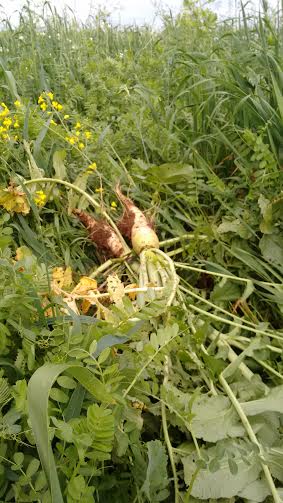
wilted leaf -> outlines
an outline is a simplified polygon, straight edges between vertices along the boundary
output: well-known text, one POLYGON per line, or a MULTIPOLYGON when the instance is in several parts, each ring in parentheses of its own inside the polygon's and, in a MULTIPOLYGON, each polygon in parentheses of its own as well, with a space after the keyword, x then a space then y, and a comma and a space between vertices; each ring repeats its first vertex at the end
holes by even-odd
POLYGON ((65 269, 62 267, 55 267, 52 271, 52 288, 55 292, 56 294, 56 289, 64 289, 70 287, 72 283, 72 271, 70 267, 68 267, 65 269))
POLYGON ((30 206, 26 194, 14 186, 10 186, 6 189, 0 189, 0 206, 4 207, 8 212, 14 213, 20 213, 24 215, 28 214, 30 210, 30 206))
POLYGON ((125 290, 124 286, 117 274, 112 274, 107 277, 107 290, 109 294, 110 298, 111 301, 115 303, 118 307, 123 307, 123 299, 125 295, 125 290))
POLYGON ((86 296, 90 294, 92 292, 97 292, 97 281, 93 279, 86 276, 82 276, 79 282, 72 291, 72 294, 76 294, 78 296, 86 296))

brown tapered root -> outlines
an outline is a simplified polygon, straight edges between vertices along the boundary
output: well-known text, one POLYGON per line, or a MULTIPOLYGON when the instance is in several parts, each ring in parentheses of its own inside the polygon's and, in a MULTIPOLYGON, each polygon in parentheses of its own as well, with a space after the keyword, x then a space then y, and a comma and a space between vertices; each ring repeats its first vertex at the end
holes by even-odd
POLYGON ((115 232, 109 224, 103 220, 97 220, 92 216, 85 212, 77 209, 72 211, 87 229, 89 234, 90 239, 96 244, 98 250, 104 257, 108 258, 115 257, 119 257, 123 255, 124 249, 122 244, 119 238, 115 232))

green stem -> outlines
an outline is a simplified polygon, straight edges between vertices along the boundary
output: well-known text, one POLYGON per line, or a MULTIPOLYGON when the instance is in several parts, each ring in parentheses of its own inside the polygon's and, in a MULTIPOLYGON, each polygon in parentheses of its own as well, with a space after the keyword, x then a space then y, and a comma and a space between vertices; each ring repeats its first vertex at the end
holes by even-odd
POLYGON ((54 178, 47 178, 39 178, 28 180, 23 183, 25 186, 33 184, 42 183, 49 183, 60 184, 65 186, 79 193, 85 197, 90 203, 93 206, 100 211, 100 212, 109 223, 115 231, 119 238, 123 246, 125 253, 129 253, 130 250, 116 225, 110 216, 105 211, 101 210, 100 204, 91 196, 82 189, 67 181, 62 180, 54 178))
POLYGON ((272 337, 281 341, 282 341, 282 336, 275 335, 275 334, 250 327, 243 324, 237 323, 227 319, 223 318, 212 313, 206 311, 197 307, 192 304, 188 304, 188 308, 189 307, 193 310, 197 311, 197 312, 213 319, 217 321, 237 327, 243 330, 249 331, 257 334, 261 334, 266 336, 268 337, 272 337))
POLYGON ((219 380, 237 413, 252 443, 256 445, 259 450, 260 456, 260 461, 267 483, 269 487, 275 503, 281 503, 281 499, 278 493, 268 466, 262 461, 264 453, 261 444, 259 443, 250 423, 239 402, 233 392, 231 388, 222 374, 221 373, 219 380))
POLYGON ((208 239, 208 236, 202 234, 200 235, 196 233, 188 233, 174 238, 172 238, 162 241, 159 243, 160 247, 169 246, 183 240, 191 238, 192 239, 199 239, 204 240, 208 239))
MULTIPOLYGON (((164 436, 165 441, 171 465, 173 475, 175 494, 175 503, 179 503, 179 497, 178 478, 174 458, 173 450, 168 431, 165 402, 161 402, 161 408, 162 424, 164 436)), ((168 382, 169 372, 169 360, 168 356, 165 356, 164 369, 164 377, 163 384, 165 387, 168 382)))
MULTIPOLYGON (((243 319, 236 315, 227 311, 219 306, 196 294, 190 289, 184 287, 184 286, 180 285, 180 290, 181 290, 187 293, 191 296, 211 307, 212 307, 216 310, 222 312, 222 313, 239 321, 242 323, 243 319)), ((256 324, 245 319, 244 320, 245 324, 253 326, 256 330, 257 326, 256 324)), ((267 330, 264 332, 266 336, 267 335, 273 336, 274 332, 271 330, 267 330)))
MULTIPOLYGON (((175 266, 178 268, 190 270, 196 272, 204 273, 213 276, 229 279, 240 282, 247 283, 251 281, 255 283, 260 285, 273 286, 282 286, 282 283, 275 283, 258 280, 240 277, 223 273, 219 273, 214 271, 210 271, 206 269, 202 268, 199 268, 187 265, 187 264, 179 262, 175 262, 175 266)), ((161 242, 160 246, 167 243, 165 242, 161 242)))
POLYGON ((173 281, 172 290, 166 305, 167 305, 168 308, 172 303, 173 302, 176 295, 178 284, 178 276, 177 276, 175 268, 174 263, 167 254, 162 251, 158 249, 153 249, 156 254, 161 256, 167 263, 168 264, 171 275, 173 281))

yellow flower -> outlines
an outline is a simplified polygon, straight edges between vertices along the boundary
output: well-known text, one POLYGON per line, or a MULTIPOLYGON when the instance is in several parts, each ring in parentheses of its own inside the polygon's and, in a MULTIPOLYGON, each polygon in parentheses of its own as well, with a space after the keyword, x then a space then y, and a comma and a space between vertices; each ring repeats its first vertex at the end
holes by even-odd
POLYGON ((97 166, 95 162, 91 163, 88 167, 87 170, 91 172, 96 170, 97 168, 97 166))
POLYGON ((72 145, 74 145, 76 142, 76 138, 72 137, 71 136, 68 140, 68 142, 72 145))
POLYGON ((3 108, 0 113, 0 117, 6 117, 10 112, 8 108, 4 102, 2 102, 1 105, 2 109, 3 108))
POLYGON ((5 134, 2 135, 2 138, 5 139, 10 139, 9 135, 5 133, 5 134))
POLYGON ((41 190, 35 192, 36 196, 34 198, 34 202, 39 206, 44 206, 45 202, 46 202, 47 198, 46 194, 41 190))
POLYGON ((75 129, 80 129, 81 127, 81 123, 79 122, 77 122, 75 126, 75 129))
POLYGON ((16 120, 14 123, 13 127, 16 129, 20 127, 19 122, 16 120))
POLYGON ((57 108, 58 102, 56 101, 52 101, 51 103, 54 108, 56 109, 57 108))
POLYGON ((12 122, 13 121, 9 118, 7 118, 3 120, 3 125, 8 128, 11 126, 12 122))
POLYGON ((17 99, 14 103, 14 104, 16 108, 20 108, 22 105, 20 101, 18 100, 17 99))
POLYGON ((57 126, 57 124, 52 118, 50 122, 50 123, 55 126, 57 126))
POLYGON ((64 108, 63 107, 59 102, 57 105, 57 110, 60 111, 64 108))
POLYGON ((18 135, 15 135, 14 137, 14 141, 17 142, 18 140, 18 135))
POLYGON ((40 95, 38 99, 38 104, 44 103, 44 99, 42 95, 40 95))
POLYGON ((92 134, 90 131, 85 131, 84 136, 85 134, 85 137, 87 140, 91 138, 92 134))
POLYGON ((47 92, 46 94, 50 100, 53 100, 54 96, 52 92, 47 92))
POLYGON ((95 190, 96 193, 102 193, 104 189, 101 187, 97 188, 95 190))
POLYGON ((85 147, 84 143, 80 142, 78 145, 79 149, 81 149, 81 150, 85 148, 85 147))
POLYGON ((66 120, 70 118, 70 115, 66 114, 65 116, 64 114, 64 120, 66 120))
POLYGON ((76 131, 75 134, 77 137, 80 136, 80 131, 76 131))
POLYGON ((47 104, 44 102, 43 101, 40 105, 41 110, 46 111, 47 107, 47 104))
POLYGON ((114 201, 111 202, 111 207, 114 209, 118 208, 117 207, 117 203, 114 201))
POLYGON ((0 126, 0 134, 7 132, 7 129, 2 126, 0 126))

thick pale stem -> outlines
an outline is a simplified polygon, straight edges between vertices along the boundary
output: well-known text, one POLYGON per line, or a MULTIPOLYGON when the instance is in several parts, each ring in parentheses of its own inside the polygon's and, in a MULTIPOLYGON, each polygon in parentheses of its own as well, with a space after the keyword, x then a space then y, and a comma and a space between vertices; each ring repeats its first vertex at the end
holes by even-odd
POLYGON ((239 402, 233 392, 231 388, 222 374, 221 373, 219 380, 236 411, 252 443, 258 447, 261 459, 262 459, 260 462, 269 487, 275 503, 282 503, 279 495, 275 486, 272 476, 268 467, 263 460, 263 451, 261 444, 259 443, 246 415, 245 414, 239 402))
MULTIPOLYGON (((174 458, 173 450, 170 439, 168 431, 165 402, 161 401, 161 408, 162 424, 164 436, 165 441, 169 457, 173 475, 175 495, 175 503, 179 503, 179 497, 178 478, 174 458)), ((164 378, 163 383, 165 387, 168 382, 169 372, 169 360, 168 356, 165 356, 164 369, 164 378)))

